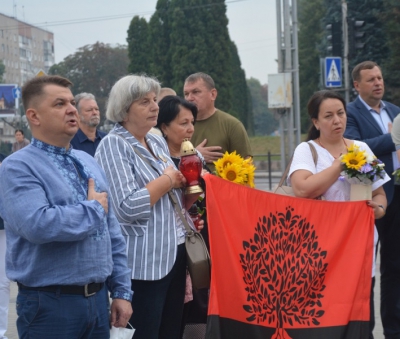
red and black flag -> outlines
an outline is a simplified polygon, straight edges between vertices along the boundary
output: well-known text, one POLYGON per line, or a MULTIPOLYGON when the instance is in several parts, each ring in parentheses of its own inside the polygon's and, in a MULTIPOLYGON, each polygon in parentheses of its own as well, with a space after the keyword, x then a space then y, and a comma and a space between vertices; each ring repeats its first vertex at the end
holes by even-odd
POLYGON ((368 338, 369 304, 373 250, 374 218, 373 211, 364 201, 352 202, 332 202, 288 197, 252 189, 209 175, 205 177, 207 188, 207 204, 212 264, 212 275, 206 339, 260 338, 265 339, 323 339, 361 339, 368 338))

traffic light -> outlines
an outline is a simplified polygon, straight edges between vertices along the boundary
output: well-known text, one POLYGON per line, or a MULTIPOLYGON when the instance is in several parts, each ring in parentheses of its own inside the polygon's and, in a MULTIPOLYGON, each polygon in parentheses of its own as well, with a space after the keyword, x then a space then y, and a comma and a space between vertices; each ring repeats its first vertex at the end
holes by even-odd
POLYGON ((348 28, 349 50, 349 58, 353 57, 357 54, 357 50, 360 50, 364 48, 365 44, 363 41, 364 35, 365 37, 365 33, 363 30, 363 26, 365 25, 365 21, 356 20, 352 18, 348 18, 348 28))
POLYGON ((337 22, 333 22, 335 23, 328 24, 326 27, 327 33, 328 46, 327 48, 328 56, 337 56, 341 57, 342 55, 342 27, 341 23, 337 22))

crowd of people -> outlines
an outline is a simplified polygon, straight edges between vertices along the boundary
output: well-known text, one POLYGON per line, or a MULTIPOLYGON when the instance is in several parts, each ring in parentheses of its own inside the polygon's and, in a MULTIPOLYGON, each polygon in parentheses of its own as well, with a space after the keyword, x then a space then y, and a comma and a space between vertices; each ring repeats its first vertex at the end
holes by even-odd
MULTIPOLYGON (((94 96, 89 93, 72 94, 70 80, 57 76, 36 77, 26 82, 22 89, 22 98, 32 136, 30 143, 20 129, 15 132, 16 142, 11 156, 0 158, 0 310, 0 339, 5 339, 9 298, 9 279, 18 283, 17 308, 17 330, 20 338, 110 338, 110 326, 121 328, 133 325, 135 339, 182 339, 187 325, 201 324, 201 337, 205 335, 209 290, 191 290, 190 277, 187 272, 185 243, 186 231, 178 209, 192 228, 196 229, 188 213, 189 208, 198 202, 199 194, 184 194, 186 179, 179 170, 180 148, 183 139, 190 139, 203 163, 203 174, 215 171, 213 163, 225 153, 235 151, 244 158, 252 156, 249 139, 242 123, 231 115, 216 108, 215 103, 218 93, 213 79, 205 73, 196 73, 187 77, 183 85, 183 97, 177 96, 173 89, 165 88, 154 78, 143 75, 127 75, 116 82, 110 91, 105 116, 115 125, 107 135, 99 129, 100 111, 94 96)), ((342 168, 340 157, 353 145, 376 156, 385 163, 386 176, 372 184, 372 199, 366 202, 373 211, 376 220, 375 249, 379 238, 381 249, 381 312, 385 338, 400 338, 400 250, 398 246, 400 214, 398 208, 400 193, 392 174, 399 166, 400 150, 400 108, 383 100, 384 84, 380 66, 369 60, 356 66, 352 74, 354 86, 359 95, 355 101, 348 103, 336 92, 328 90, 316 92, 310 99, 307 107, 311 125, 306 141, 296 147, 288 178, 296 196, 312 199, 323 196, 326 200, 349 201, 351 184, 339 179, 342 168), (319 156, 316 164, 308 143, 312 144, 319 156)), ((372 266, 370 338, 373 338, 374 318, 373 290, 375 270, 372 266)), ((208 227, 205 213, 199 227, 207 241, 208 227)))
MULTIPOLYGON (((57 76, 47 76, 31 79, 22 88, 23 101, 32 135, 31 143, 8 158, 0 170, 0 214, 5 220, 7 239, 6 267, 7 277, 18 283, 17 310, 18 315, 17 326, 19 338, 109 338, 109 323, 115 327, 126 327, 129 322, 135 329, 135 338, 182 338, 184 326, 183 313, 185 296, 190 282, 186 273, 185 229, 170 199, 170 194, 174 195, 181 210, 187 211, 198 198, 198 194, 184 196, 183 191, 186 180, 171 157, 180 156, 174 152, 179 142, 176 133, 187 139, 193 136, 193 126, 198 110, 197 105, 173 95, 166 98, 175 99, 176 117, 160 122, 160 130, 152 130, 159 122, 160 83, 155 79, 141 75, 127 75, 114 84, 109 96, 106 117, 116 125, 107 135, 97 130, 100 114, 95 98, 89 92, 72 96, 70 80, 57 76), (30 205, 23 214, 18 212, 20 206, 14 199, 21 199, 20 203, 30 205), (108 292, 112 302, 109 307, 108 292)), ((213 106, 216 96, 216 88, 208 88, 203 91, 214 93, 202 101, 208 109, 213 106)), ((206 151, 222 150, 231 152, 236 149, 204 143, 200 146, 206 151)), ((191 219, 185 211, 186 220, 195 229, 191 219)), ((167 90, 164 94, 177 94, 167 90)), ((199 230, 205 225, 202 220, 199 230)))

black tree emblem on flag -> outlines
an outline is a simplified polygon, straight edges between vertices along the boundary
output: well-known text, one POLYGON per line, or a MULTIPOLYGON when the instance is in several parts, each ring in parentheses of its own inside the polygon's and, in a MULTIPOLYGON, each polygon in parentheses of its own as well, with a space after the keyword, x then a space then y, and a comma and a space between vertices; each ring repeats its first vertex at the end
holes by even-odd
POLYGON ((247 299, 248 304, 242 305, 245 311, 251 314, 247 319, 248 321, 265 322, 276 324, 276 331, 271 339, 290 339, 285 329, 285 325, 294 325, 295 323, 305 325, 320 325, 318 319, 324 315, 322 304, 323 292, 325 288, 324 282, 328 264, 325 261, 327 252, 321 249, 318 243, 318 237, 313 226, 306 219, 294 214, 294 209, 288 205, 285 213, 277 212, 274 216, 271 212, 269 217, 264 216, 259 218, 253 239, 243 242, 244 253, 240 254, 240 261, 244 274, 243 278, 246 285, 247 299))

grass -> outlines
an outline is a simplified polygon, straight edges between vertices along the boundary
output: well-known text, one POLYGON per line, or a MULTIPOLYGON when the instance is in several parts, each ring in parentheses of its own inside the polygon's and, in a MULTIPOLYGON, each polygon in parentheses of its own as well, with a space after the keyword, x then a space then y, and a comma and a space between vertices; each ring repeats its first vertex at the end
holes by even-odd
MULTIPOLYGON (((268 150, 272 154, 277 154, 276 156, 272 156, 272 160, 279 160, 281 151, 280 146, 280 136, 258 136, 254 137, 250 137, 251 148, 253 155, 266 155, 263 157, 255 157, 259 160, 266 160, 267 158, 268 150)), ((306 134, 302 135, 302 140, 305 140, 306 134)))
POLYGON ((250 137, 251 150, 252 150, 253 155, 265 155, 269 152, 268 151, 272 154, 280 154, 280 137, 278 136, 257 136, 255 137, 250 137))

